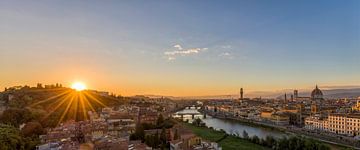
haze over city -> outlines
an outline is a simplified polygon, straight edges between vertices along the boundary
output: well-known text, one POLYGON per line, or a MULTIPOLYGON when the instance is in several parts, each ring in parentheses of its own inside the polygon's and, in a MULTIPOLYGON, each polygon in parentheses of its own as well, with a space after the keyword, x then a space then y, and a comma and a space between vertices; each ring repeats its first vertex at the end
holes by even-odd
POLYGON ((36 85, 36 83, 52 83, 59 82, 69 87, 76 81, 84 82, 91 89, 105 90, 124 95, 148 94, 174 96, 194 96, 236 94, 241 86, 248 92, 265 91, 269 93, 289 89, 303 89, 309 91, 317 84, 321 87, 347 88, 352 87, 359 87, 360 83, 360 40, 359 1, 304 1, 300 2, 288 1, 170 1, 27 1, 2 0, 0 4, 0 88, 18 85, 36 85))
POLYGON ((217 0, 79 0, 25 0, 0 0, 0 150, 351 150, 360 148, 360 0, 217 0))

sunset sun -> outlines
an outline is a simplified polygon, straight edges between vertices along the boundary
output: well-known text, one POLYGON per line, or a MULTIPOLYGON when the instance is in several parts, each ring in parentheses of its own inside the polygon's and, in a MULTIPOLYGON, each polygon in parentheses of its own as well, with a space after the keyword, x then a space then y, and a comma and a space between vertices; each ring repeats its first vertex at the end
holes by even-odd
POLYGON ((74 82, 71 87, 73 89, 77 91, 82 91, 86 89, 86 85, 84 83, 80 82, 74 82))

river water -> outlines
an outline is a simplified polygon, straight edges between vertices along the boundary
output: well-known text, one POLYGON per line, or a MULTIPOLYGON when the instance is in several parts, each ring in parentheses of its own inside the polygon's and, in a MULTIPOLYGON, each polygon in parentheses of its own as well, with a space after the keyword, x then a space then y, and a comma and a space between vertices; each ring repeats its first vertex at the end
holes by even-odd
POLYGON ((204 115, 197 110, 197 108, 193 107, 188 108, 188 106, 186 109, 179 111, 174 114, 173 113, 173 117, 178 118, 182 117, 178 114, 183 113, 187 114, 186 113, 189 115, 183 115, 183 120, 189 120, 189 122, 192 122, 192 115, 189 114, 192 113, 196 113, 198 114, 193 117, 202 119, 202 121, 206 123, 206 126, 211 127, 212 127, 217 130, 223 129, 225 131, 229 134, 237 134, 241 136, 244 130, 247 132, 250 137, 256 135, 260 138, 264 138, 269 135, 275 137, 279 138, 287 135, 284 133, 276 130, 266 129, 268 128, 256 127, 250 126, 237 121, 225 119, 220 119, 212 117, 208 115, 204 119, 204 115))

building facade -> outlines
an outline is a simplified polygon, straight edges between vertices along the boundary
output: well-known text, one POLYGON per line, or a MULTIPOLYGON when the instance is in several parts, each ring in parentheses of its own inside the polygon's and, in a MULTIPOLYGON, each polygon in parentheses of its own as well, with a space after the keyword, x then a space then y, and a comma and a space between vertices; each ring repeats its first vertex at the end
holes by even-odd
POLYGON ((322 118, 312 116, 305 119, 305 128, 311 130, 316 130, 327 131, 332 133, 350 136, 356 136, 360 135, 360 114, 331 114, 325 119, 320 119, 322 118))
POLYGON ((338 134, 342 134, 350 136, 355 136, 359 135, 360 123, 360 115, 358 114, 352 114, 348 115, 344 114, 330 114, 328 118, 329 125, 328 130, 331 132, 338 134))

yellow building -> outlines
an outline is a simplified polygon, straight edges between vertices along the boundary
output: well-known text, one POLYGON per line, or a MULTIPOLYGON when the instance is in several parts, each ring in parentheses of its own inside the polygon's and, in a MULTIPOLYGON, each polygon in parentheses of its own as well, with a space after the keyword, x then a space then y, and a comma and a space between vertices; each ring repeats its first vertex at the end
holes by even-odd
POLYGON ((355 105, 353 106, 352 107, 352 111, 360 111, 360 97, 359 97, 355 105))
POLYGON ((201 145, 202 140, 201 139, 201 138, 192 133, 184 133, 180 135, 181 138, 180 139, 178 143, 179 143, 179 145, 174 147, 179 147, 179 149, 192 149, 193 146, 197 145, 201 145))
POLYGON ((319 113, 319 106, 316 104, 312 104, 311 107, 311 113, 314 114, 319 113))
POLYGON ((283 109, 279 112, 286 113, 297 113, 300 111, 297 109, 283 109))
POLYGON ((186 141, 187 145, 188 148, 193 146, 196 145, 201 145, 201 138, 196 136, 194 136, 190 138, 186 141))
POLYGON ((271 121, 276 124, 279 125, 288 125, 289 123, 289 116, 282 113, 273 113, 271 116, 271 121))
POLYGON ((260 115, 261 118, 266 120, 270 120, 272 117, 271 116, 273 112, 271 111, 262 111, 260 115))

